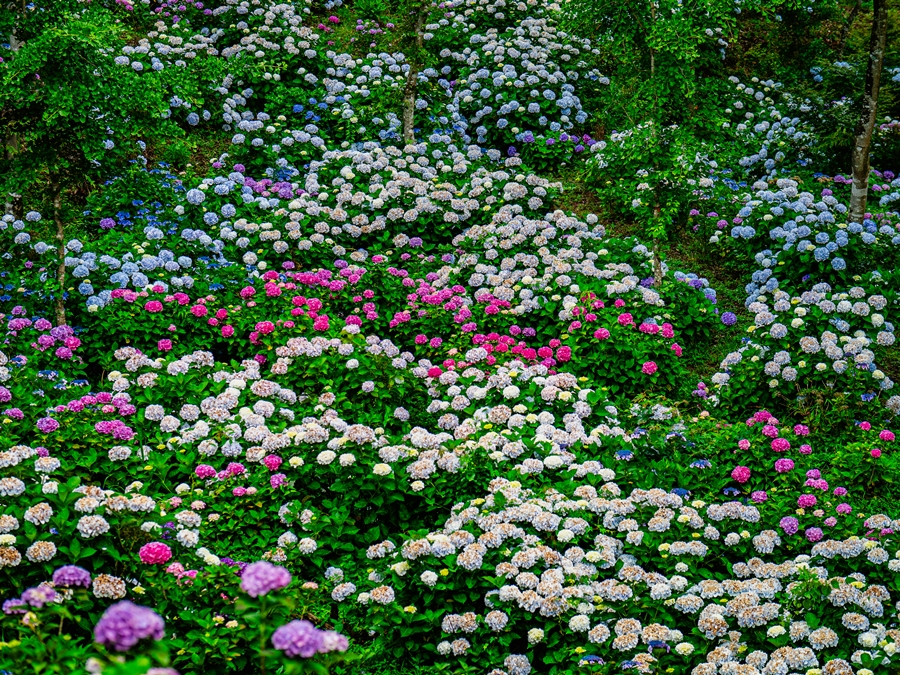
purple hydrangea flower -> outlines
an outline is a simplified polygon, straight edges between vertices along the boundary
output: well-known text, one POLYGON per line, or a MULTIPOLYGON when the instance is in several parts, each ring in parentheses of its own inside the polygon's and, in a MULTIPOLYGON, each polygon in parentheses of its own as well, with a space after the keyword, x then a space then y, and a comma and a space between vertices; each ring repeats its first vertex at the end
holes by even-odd
POLYGON ((282 589, 290 583, 292 578, 290 572, 285 568, 263 561, 249 564, 242 574, 241 588, 252 597, 260 597, 274 590, 282 589))
POLYGON ((25 614, 27 610, 27 603, 19 598, 12 598, 3 602, 2 609, 3 612, 8 615, 21 614, 25 614))
POLYGON ((75 586, 89 587, 91 583, 91 576, 89 572, 83 568, 73 565, 67 565, 59 568, 53 573, 52 580, 55 585, 68 587, 75 586))
POLYGON ((272 643, 275 648, 283 652, 290 657, 296 657, 309 658, 320 652, 323 646, 323 631, 316 629, 314 625, 308 621, 296 620, 277 628, 272 637, 272 643))
POLYGON ((308 658, 318 653, 325 653, 335 651, 346 651, 349 645, 346 637, 334 631, 323 631, 316 628, 309 621, 295 620, 278 628, 272 636, 272 643, 275 648, 283 652, 290 657, 297 657, 308 658))
POLYGON ((21 596, 21 600, 34 607, 41 608, 48 603, 53 602, 57 595, 56 591, 52 588, 48 586, 39 586, 26 589, 21 596))
POLYGON ((96 624, 94 633, 96 642, 119 652, 127 651, 144 639, 161 640, 164 634, 164 623, 162 618, 150 608, 136 605, 128 601, 121 601, 109 607, 104 613, 96 624))
POLYGON ((737 322, 737 318, 735 314, 731 312, 725 312, 721 317, 722 323, 727 326, 732 326, 737 322))
POLYGON ((790 516, 788 516, 781 519, 779 524, 782 530, 788 535, 792 535, 797 533, 799 529, 799 523, 797 519, 790 516))
POLYGON ((39 419, 36 426, 40 432, 44 433, 51 433, 59 428, 59 423, 54 419, 50 417, 45 417, 39 419))

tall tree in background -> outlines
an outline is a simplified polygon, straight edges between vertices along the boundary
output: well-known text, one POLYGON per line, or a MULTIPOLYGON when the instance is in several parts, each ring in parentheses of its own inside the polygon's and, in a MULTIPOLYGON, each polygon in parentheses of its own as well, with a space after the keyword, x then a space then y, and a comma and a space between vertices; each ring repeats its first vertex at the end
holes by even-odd
POLYGON ((402 135, 405 143, 415 143, 415 108, 418 92, 418 76, 423 67, 426 57, 426 51, 424 45, 424 36, 425 24, 431 4, 429 0, 403 0, 401 9, 404 19, 402 27, 403 37, 403 48, 409 68, 406 75, 406 80, 403 92, 402 111, 402 135))
POLYGON ((568 22, 574 32, 591 26, 600 46, 601 69, 610 76, 607 106, 617 109, 628 131, 616 137, 618 156, 615 162, 597 162, 589 170, 589 178, 604 198, 620 204, 638 221, 653 243, 654 280, 658 286, 662 281, 661 245, 695 187, 690 176, 697 171, 699 139, 715 127, 693 100, 709 71, 719 67, 724 49, 736 22, 734 0, 699 0, 679 2, 675 0, 572 0, 567 9, 568 22), (636 189, 640 196, 632 199, 636 189), (626 163, 630 170, 621 170, 626 163))
POLYGON ((852 188, 849 217, 852 222, 862 222, 866 209, 870 168, 870 146, 875 125, 881 77, 885 52, 888 23, 888 0, 874 0, 873 15, 870 37, 865 83, 859 120, 855 129, 851 160, 852 170, 852 188))
POLYGON ((42 191, 52 210, 58 256, 53 292, 57 324, 66 324, 64 297, 66 292, 66 195, 71 189, 100 180, 125 160, 139 154, 137 139, 159 137, 171 129, 161 115, 168 107, 162 96, 162 87, 149 85, 142 78, 154 77, 155 73, 137 73, 127 65, 117 65, 107 46, 118 43, 120 28, 110 11, 100 7, 86 8, 62 1, 44 13, 33 6, 13 8, 4 18, 3 32, 18 36, 17 50, 0 66, 0 137, 6 150, 0 157, 0 189, 5 197, 28 190, 42 191))

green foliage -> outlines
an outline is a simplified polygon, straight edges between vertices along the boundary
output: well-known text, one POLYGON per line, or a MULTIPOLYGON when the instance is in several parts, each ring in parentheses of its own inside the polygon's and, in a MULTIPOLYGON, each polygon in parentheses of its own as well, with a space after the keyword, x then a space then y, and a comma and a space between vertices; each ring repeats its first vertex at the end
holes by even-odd
POLYGON ((15 141, 12 151, 0 159, 0 189, 5 193, 16 192, 47 177, 66 184, 80 184, 94 180, 136 154, 135 141, 162 133, 173 134, 172 127, 160 119, 166 107, 162 91, 132 71, 117 69, 107 54, 109 44, 119 39, 122 30, 104 10, 69 11, 61 12, 32 37, 26 34, 14 58, 0 67, 0 108, 2 112, 0 134, 15 141))

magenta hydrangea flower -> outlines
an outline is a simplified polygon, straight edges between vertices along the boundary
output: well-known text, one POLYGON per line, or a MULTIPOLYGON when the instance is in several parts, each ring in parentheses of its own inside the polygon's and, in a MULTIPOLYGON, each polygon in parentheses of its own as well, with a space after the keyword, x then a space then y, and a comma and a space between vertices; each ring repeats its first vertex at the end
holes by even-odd
POLYGON ((751 472, 749 468, 745 466, 736 466, 731 473, 731 477, 737 482, 742 484, 747 482, 750 478, 751 472))
POLYGON ((216 476, 216 470, 212 466, 204 464, 200 464, 195 470, 195 474, 198 478, 205 479, 210 478, 216 476))
POLYGON ((756 503, 762 503, 767 501, 768 497, 766 491, 753 491, 751 494, 751 499, 756 503))
POLYGON ((162 640, 164 633, 164 623, 162 618, 152 609, 134 604, 129 601, 121 601, 109 607, 100 618, 95 627, 94 634, 96 642, 116 651, 122 652, 127 651, 144 639, 162 640))
POLYGON ((810 445, 806 444, 800 446, 799 451, 801 454, 805 455, 809 455, 812 453, 812 449, 810 445))
POLYGON ((269 471, 274 471, 278 469, 281 465, 283 460, 278 455, 270 454, 263 459, 263 463, 269 471))
POLYGON ((814 495, 808 494, 802 494, 798 499, 797 503, 800 508, 810 508, 816 505, 817 499, 814 495))
POLYGON ((850 514, 852 512, 852 508, 849 504, 845 503, 840 503, 836 508, 837 513, 844 515, 850 514))
POLYGON ((774 451, 779 452, 783 452, 789 450, 791 446, 788 440, 780 437, 772 440, 771 447, 774 451))
POLYGON ((652 375, 659 369, 656 363, 652 361, 648 361, 643 364, 641 369, 643 374, 648 375, 652 375))
POLYGON ((142 546, 139 552, 139 556, 142 562, 146 564, 163 564, 172 558, 172 552, 170 547, 164 543, 160 542, 152 542, 142 546))
POLYGON ((892 431, 886 430, 882 430, 879 435, 880 440, 887 442, 895 441, 895 435, 892 431))
POLYGON ((261 561, 250 564, 245 568, 241 577, 241 589, 253 598, 263 596, 274 590, 279 590, 290 584, 292 577, 288 570, 265 561, 261 561))
POLYGON ((744 451, 749 450, 749 449, 751 445, 749 440, 745 439, 742 439, 738 441, 738 446, 740 450, 744 451))
POLYGON ((786 473, 792 470, 795 466, 793 460, 787 458, 777 459, 775 463, 775 468, 778 473, 786 473))
POLYGON ((824 524, 825 526, 829 527, 833 527, 837 524, 837 520, 836 518, 832 516, 825 519, 824 524))

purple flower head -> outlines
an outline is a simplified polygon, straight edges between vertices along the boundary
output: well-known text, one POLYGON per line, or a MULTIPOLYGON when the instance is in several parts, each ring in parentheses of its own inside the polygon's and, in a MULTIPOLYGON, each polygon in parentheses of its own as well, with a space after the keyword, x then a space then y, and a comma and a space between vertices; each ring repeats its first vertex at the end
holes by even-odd
POLYGON ((805 532, 806 539, 811 542, 817 542, 823 538, 823 533, 821 529, 816 527, 810 527, 805 532))
POLYGON ((60 340, 64 340, 74 335, 74 330, 70 326, 66 325, 60 325, 62 326, 57 326, 51 329, 50 335, 56 339, 60 340))
POLYGON ((51 433, 59 428, 59 423, 54 419, 49 417, 45 417, 39 419, 36 425, 38 430, 43 433, 51 433))
POLYGON ((20 599, 34 608, 41 608, 45 605, 53 601, 57 596, 56 590, 48 586, 40 586, 30 588, 24 591, 20 599))
POLYGON ((782 530, 788 535, 792 535, 797 533, 799 529, 799 523, 797 519, 791 516, 787 516, 782 518, 779 523, 782 530))
POLYGON ((95 627, 94 635, 96 642, 119 652, 127 651, 145 639, 162 640, 164 633, 164 623, 162 618, 150 608, 136 605, 128 601, 121 601, 109 607, 101 617, 95 627))
POLYGON ((767 501, 768 497, 766 491, 755 491, 751 493, 751 499, 756 503, 762 503, 767 501))
POLYGON ((274 590, 279 590, 290 584, 292 578, 290 572, 285 568, 263 561, 250 564, 245 570, 242 575, 241 588, 252 597, 260 597, 274 590))
POLYGON ((73 565, 66 565, 59 568, 53 573, 52 580, 55 585, 60 586, 81 586, 86 588, 90 586, 91 580, 91 576, 89 572, 83 568, 73 565))
POLYGON ((735 314, 731 312, 726 312, 722 314, 721 319, 722 323, 727 326, 732 326, 737 322, 737 318, 735 314))
POLYGON ((817 501, 816 496, 809 494, 802 494, 798 499, 797 503, 800 508, 810 508, 816 505, 817 501))
POLYGON ((3 612, 8 615, 25 614, 27 610, 27 604, 21 598, 12 598, 3 602, 2 609, 3 612))
MULTIPOLYGON (((296 620, 277 628, 272 637, 272 643, 275 648, 284 652, 286 656, 308 658, 322 651, 324 632, 319 630, 309 621, 296 620)), ((244 580, 250 568, 244 572, 244 580)))
POLYGON ((111 229, 115 227, 116 223, 114 219, 110 218, 104 218, 100 220, 99 225, 102 229, 111 229))

